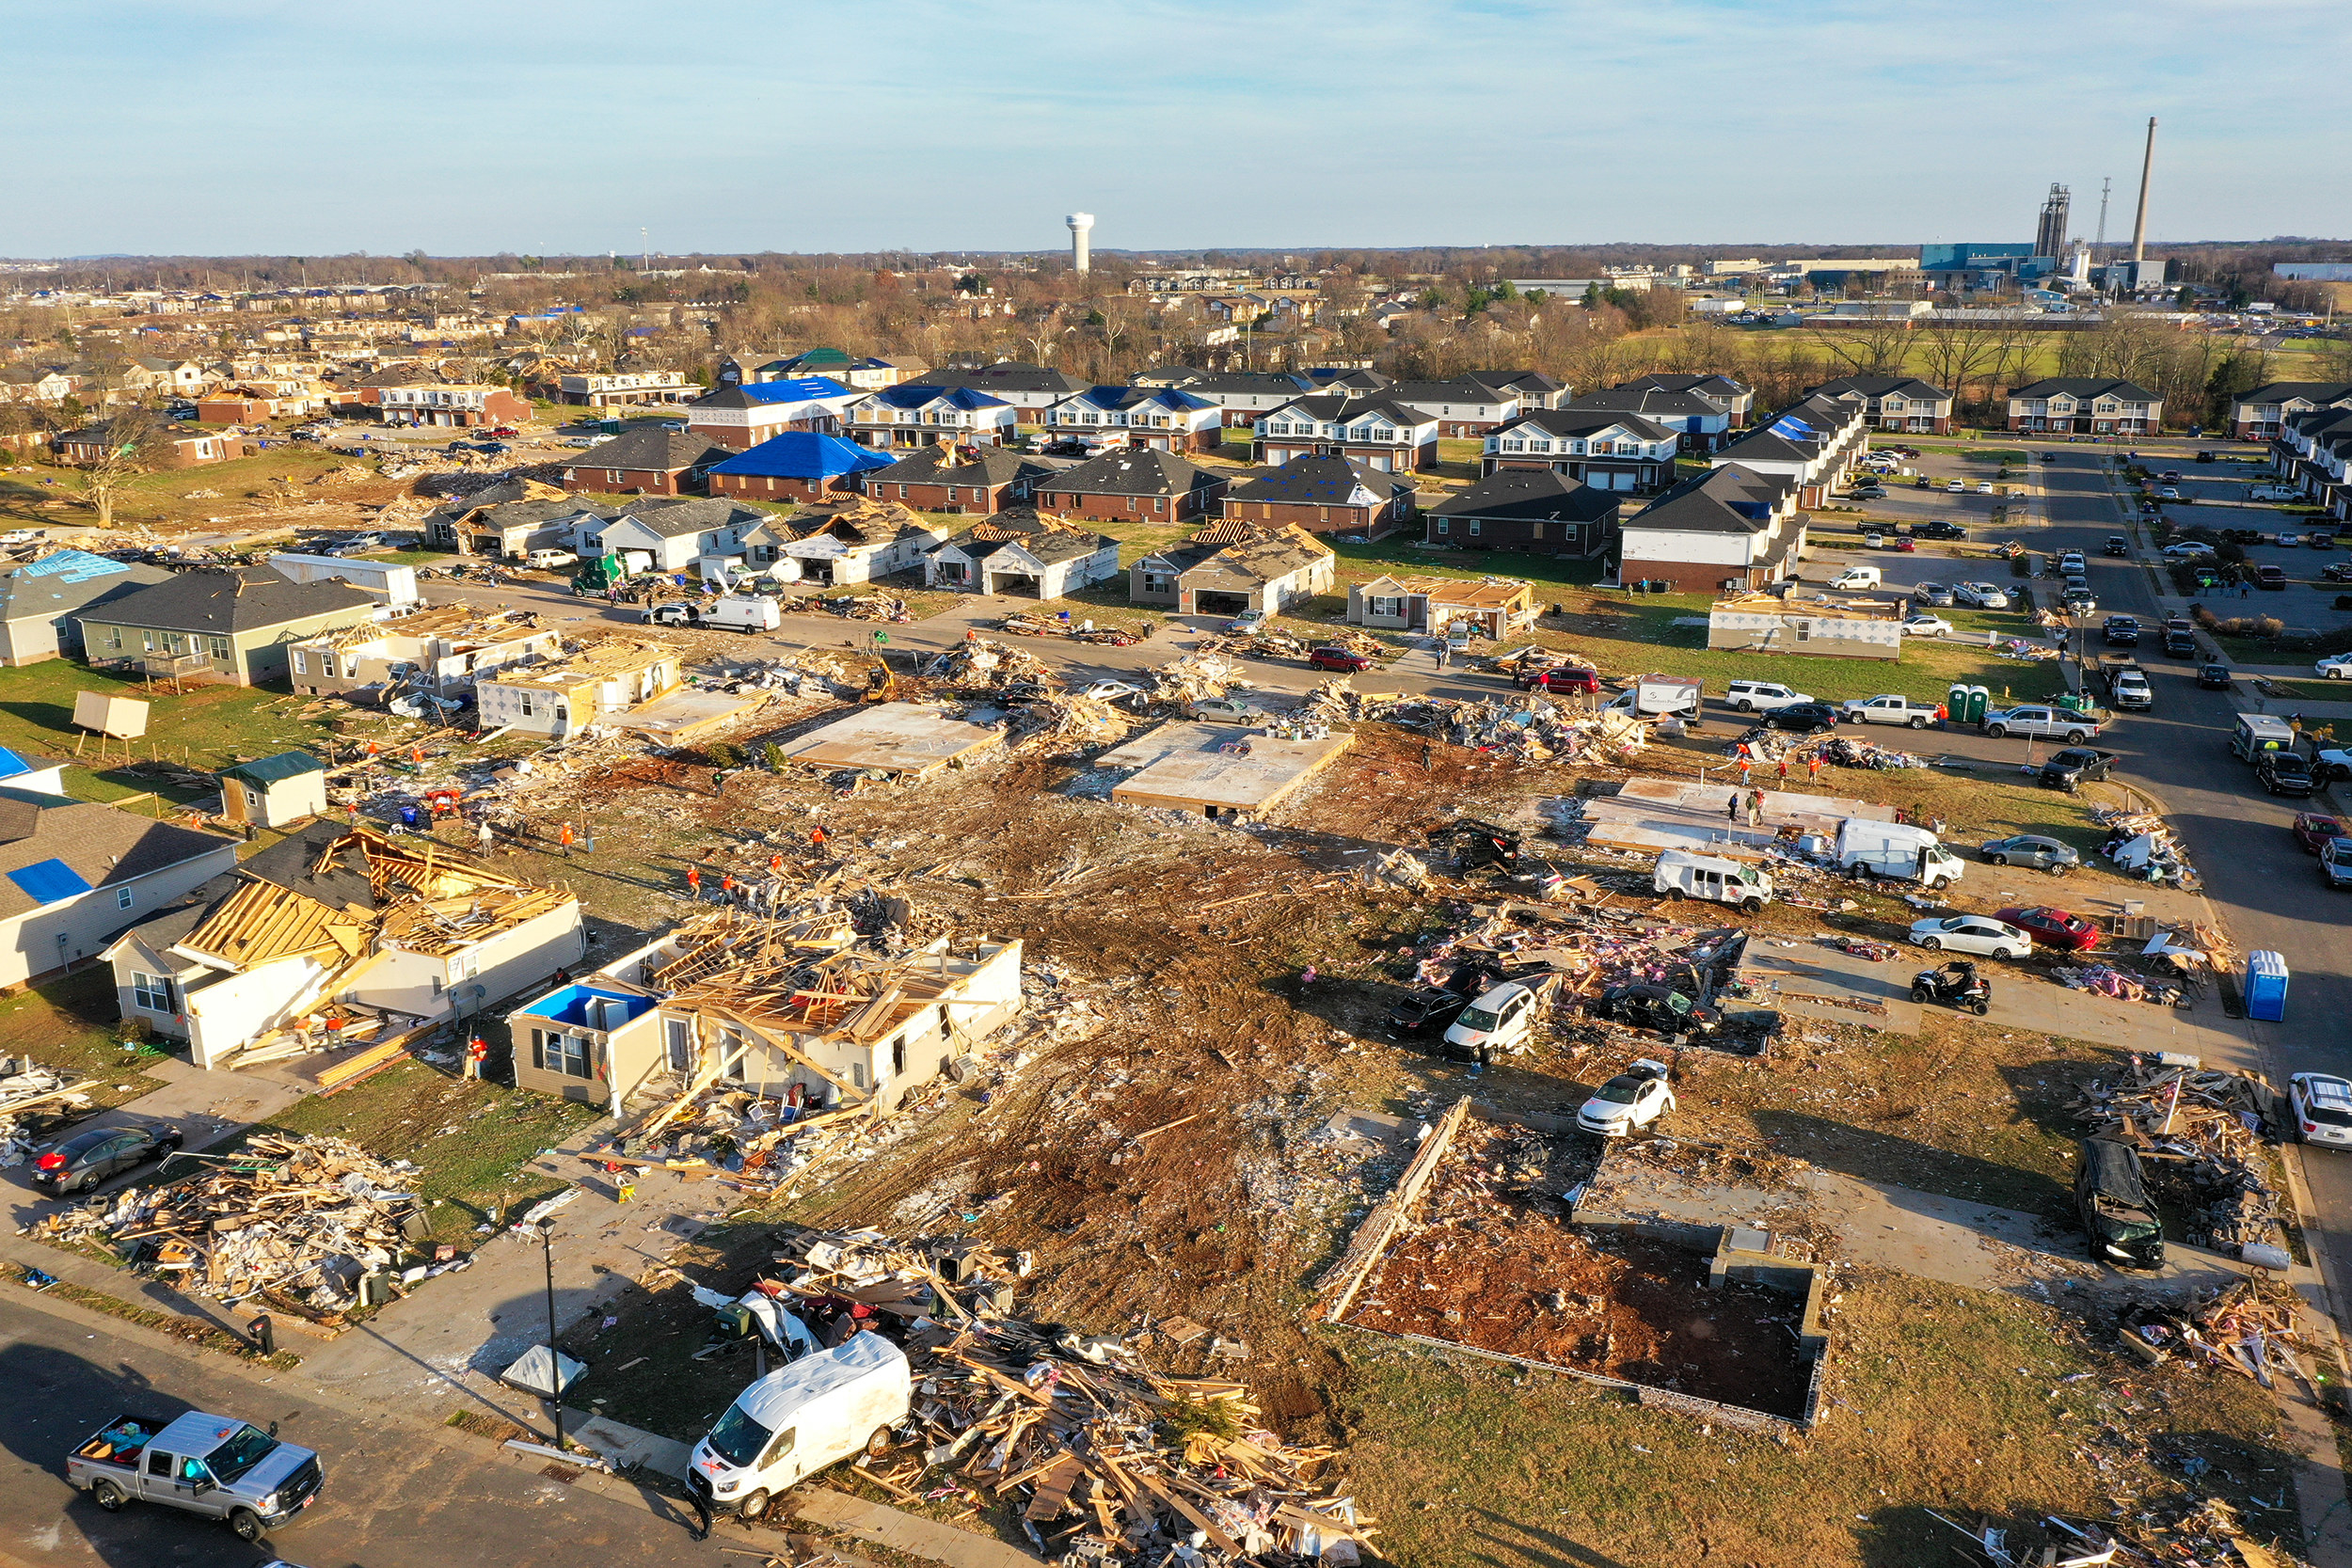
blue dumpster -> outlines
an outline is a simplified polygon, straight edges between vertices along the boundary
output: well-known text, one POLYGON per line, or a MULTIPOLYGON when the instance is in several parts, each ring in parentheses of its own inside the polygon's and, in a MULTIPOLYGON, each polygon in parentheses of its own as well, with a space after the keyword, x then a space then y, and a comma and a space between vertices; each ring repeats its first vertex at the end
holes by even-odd
POLYGON ((2278 952, 2257 950, 2248 956, 2244 984, 2247 1015, 2249 1019, 2273 1022, 2282 1022, 2290 975, 2285 960, 2278 952))

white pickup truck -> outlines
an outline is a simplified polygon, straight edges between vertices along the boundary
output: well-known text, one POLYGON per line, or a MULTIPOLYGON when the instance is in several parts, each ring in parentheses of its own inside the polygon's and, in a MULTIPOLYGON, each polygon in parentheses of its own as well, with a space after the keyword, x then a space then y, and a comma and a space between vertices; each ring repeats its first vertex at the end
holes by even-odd
POLYGON ((250 1543, 308 1507, 322 1489, 323 1470, 316 1452, 277 1439, 274 1425, 268 1433, 240 1419, 190 1411, 168 1420, 131 1416, 119 1417, 73 1449, 67 1458, 67 1481, 90 1495, 99 1507, 112 1513, 135 1498, 226 1521, 239 1538, 250 1543))
POLYGON ((1867 698, 1848 700, 1841 705, 1845 721, 1905 725, 1914 729, 1922 729, 1937 720, 1937 707, 1931 704, 1922 704, 1900 694, 1883 694, 1867 698))
POLYGON ((2106 724, 2103 717, 2038 704, 1989 711, 1982 721, 1984 734, 1995 739, 2010 735, 2063 740, 2070 745, 2079 745, 2102 734, 2106 724))

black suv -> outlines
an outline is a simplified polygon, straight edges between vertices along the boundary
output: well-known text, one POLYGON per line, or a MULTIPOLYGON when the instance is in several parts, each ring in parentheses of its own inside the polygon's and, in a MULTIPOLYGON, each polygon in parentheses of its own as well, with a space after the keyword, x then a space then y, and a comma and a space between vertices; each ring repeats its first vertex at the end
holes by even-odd
POLYGON ((1769 710, 1761 716, 1761 723, 1768 728, 1811 733, 1835 729, 1839 721, 1839 711, 1823 703, 1795 703, 1769 710))
POLYGON ((2164 653, 2170 656, 2185 657, 2193 656, 2197 651, 2194 634, 2190 631, 2168 627, 2164 634, 2162 645, 2164 653))
POLYGON ((1605 990, 1597 1008, 1600 1016, 1613 1022, 1659 1032, 1679 1038, 1693 1035, 1714 1034, 1722 1025, 1722 1015, 1715 1009, 1698 1004, 1668 986, 1629 982, 1605 990))
POLYGON ((2308 760, 2299 752, 2281 750, 2263 752, 2257 766, 2257 776, 2266 791, 2275 795, 2308 797, 2314 792, 2314 779, 2308 760))
POLYGON ((2197 682, 2201 689, 2223 690, 2231 689, 2233 683, 2231 668, 2224 664, 2213 663, 2201 666, 2197 674, 2197 682))
POLYGON ((1435 988, 1413 990, 1392 1006, 1384 1021, 1390 1032, 1403 1038, 1441 1036, 1454 1022, 1474 998, 1470 995, 1435 988))
POLYGON ((2110 557, 2128 557, 2130 550, 2129 539, 2125 536, 2107 536, 2104 547, 2104 554, 2110 557))

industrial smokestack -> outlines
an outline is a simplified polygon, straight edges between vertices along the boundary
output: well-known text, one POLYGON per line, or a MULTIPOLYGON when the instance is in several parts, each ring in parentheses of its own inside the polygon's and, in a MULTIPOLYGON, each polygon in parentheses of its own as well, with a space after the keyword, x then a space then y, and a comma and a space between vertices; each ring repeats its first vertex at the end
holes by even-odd
POLYGON ((2136 264, 2144 261, 2144 248, 2150 185, 2152 176, 2153 144, 2157 124, 2157 119, 2152 116, 2148 122, 2147 137, 2134 232, 2132 260, 2136 264))
POLYGON ((2067 253, 2066 244, 2070 220, 2071 193, 2066 185, 2054 182, 2040 214, 2034 254, 2042 257, 2063 258, 2067 253))
POLYGON ((1092 214, 1073 213, 1067 216, 1066 223, 1072 232, 1073 264, 1074 272, 1085 274, 1090 270, 1089 245, 1090 230, 1095 221, 1092 214))

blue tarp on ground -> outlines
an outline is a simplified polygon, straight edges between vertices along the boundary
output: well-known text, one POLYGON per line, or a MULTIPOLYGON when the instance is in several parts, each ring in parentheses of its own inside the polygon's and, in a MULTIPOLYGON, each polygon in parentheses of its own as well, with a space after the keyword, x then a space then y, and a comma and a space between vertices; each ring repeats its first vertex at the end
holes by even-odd
POLYGON ((92 886, 61 860, 52 859, 7 873, 9 879, 38 903, 44 906, 66 900, 93 891, 92 886))
POLYGON ((896 460, 892 456, 866 449, 834 436, 812 432, 786 432, 706 470, 714 474, 812 480, 832 478, 892 465, 896 460))

